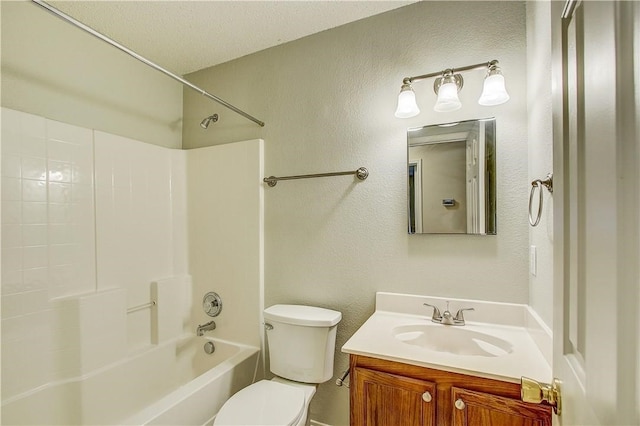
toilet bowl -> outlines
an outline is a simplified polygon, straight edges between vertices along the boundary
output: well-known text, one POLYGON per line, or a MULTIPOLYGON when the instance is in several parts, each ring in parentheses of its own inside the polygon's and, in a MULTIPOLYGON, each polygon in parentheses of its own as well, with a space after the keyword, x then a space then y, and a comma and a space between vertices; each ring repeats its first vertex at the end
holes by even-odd
POLYGON ((247 426, 251 425, 262 426, 272 425, 285 426, 305 426, 307 418, 309 404, 316 390, 315 385, 288 382, 280 378, 275 378, 271 380, 261 380, 239 391, 226 402, 217 415, 214 424, 216 426, 247 426))
POLYGON ((341 320, 341 312, 322 308, 299 305, 274 305, 264 310, 265 325, 270 358, 270 371, 276 375, 272 380, 261 380, 241 390, 226 401, 214 420, 214 426, 254 425, 258 426, 304 426, 307 421, 309 405, 319 383, 327 381, 333 376, 333 363, 337 323, 341 320))

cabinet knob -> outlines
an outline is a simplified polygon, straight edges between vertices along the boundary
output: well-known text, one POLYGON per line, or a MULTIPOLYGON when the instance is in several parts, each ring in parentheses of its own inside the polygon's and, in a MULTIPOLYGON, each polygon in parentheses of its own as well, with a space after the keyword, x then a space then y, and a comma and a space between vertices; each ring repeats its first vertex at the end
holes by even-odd
POLYGON ((427 402, 428 403, 432 401, 432 397, 429 391, 427 391, 423 393, 422 396, 423 401, 427 402))
POLYGON ((462 399, 458 399, 455 401, 455 405, 456 409, 460 410, 464 410, 465 408, 465 404, 463 400, 462 399))

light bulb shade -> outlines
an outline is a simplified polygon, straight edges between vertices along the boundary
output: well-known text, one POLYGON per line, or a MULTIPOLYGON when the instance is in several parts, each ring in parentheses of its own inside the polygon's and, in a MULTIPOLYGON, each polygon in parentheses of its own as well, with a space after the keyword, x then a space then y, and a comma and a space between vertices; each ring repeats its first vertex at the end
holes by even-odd
POLYGON ((408 118, 416 116, 421 112, 417 106, 415 94, 413 90, 409 84, 403 84, 400 92, 398 96, 398 101, 397 108, 395 112, 395 117, 400 118, 408 118))
POLYGON ((434 110, 437 112, 445 112, 454 111, 461 108, 462 105, 459 99, 458 94, 458 86, 453 82, 448 82, 441 85, 438 90, 438 95, 436 103, 434 106, 434 110))
POLYGON ((485 78, 484 82, 483 91, 478 101, 479 104, 485 106, 491 106, 503 104, 510 99, 505 87, 505 81, 503 75, 499 73, 491 73, 485 78))

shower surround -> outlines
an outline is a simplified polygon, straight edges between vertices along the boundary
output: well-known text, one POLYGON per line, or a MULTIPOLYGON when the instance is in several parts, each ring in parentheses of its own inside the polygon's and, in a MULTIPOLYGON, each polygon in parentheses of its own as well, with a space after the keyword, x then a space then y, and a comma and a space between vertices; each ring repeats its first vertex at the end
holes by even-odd
MULTIPOLYGON (((215 290, 234 301, 236 292, 253 291, 258 295, 260 279, 250 278, 256 288, 247 289, 244 282, 232 281, 218 284, 215 276, 191 280, 190 268, 199 272, 198 261, 189 260, 189 251, 200 251, 199 242, 189 243, 188 203, 195 217, 206 217, 215 223, 217 215, 236 208, 230 197, 258 197, 260 168, 249 174, 257 183, 240 187, 230 182, 216 200, 218 211, 198 212, 209 205, 210 196, 201 190, 203 182, 188 183, 189 175, 195 176, 212 165, 206 160, 215 158, 243 170, 247 157, 261 165, 261 140, 237 144, 241 149, 205 153, 164 148, 90 129, 82 128, 3 108, 2 117, 2 385, 3 423, 21 423, 20 410, 13 410, 38 392, 55 389, 65 383, 100 383, 87 381, 160 347, 166 347, 190 334, 205 316, 197 307, 204 291, 215 290), (191 157, 198 157, 199 164, 188 173, 187 168, 191 157), (192 195, 201 199, 187 202, 190 184, 192 195)), ((87 396, 82 390, 65 403, 39 405, 40 419, 73 419, 58 412, 61 406, 72 406, 87 396)), ((238 242, 225 240, 210 229, 205 236, 224 246, 236 247, 246 243, 259 247, 260 235, 238 242)), ((257 317, 258 305, 252 306, 257 323, 247 334, 234 336, 237 342, 259 347, 257 317)), ((261 211, 236 212, 237 223, 225 223, 229 228, 238 229, 248 214, 258 217, 261 211)), ((155 375, 178 364, 177 358, 167 357, 164 364, 155 363, 155 375)), ((255 256, 244 259, 259 273, 261 250, 255 250, 255 256)), ((124 416, 133 415, 145 405, 122 411, 124 416)), ((246 268, 246 264, 228 262, 227 268, 246 268)), ((221 322, 231 322, 232 309, 228 309, 221 322)), ((136 381, 134 369, 128 374, 136 381)))

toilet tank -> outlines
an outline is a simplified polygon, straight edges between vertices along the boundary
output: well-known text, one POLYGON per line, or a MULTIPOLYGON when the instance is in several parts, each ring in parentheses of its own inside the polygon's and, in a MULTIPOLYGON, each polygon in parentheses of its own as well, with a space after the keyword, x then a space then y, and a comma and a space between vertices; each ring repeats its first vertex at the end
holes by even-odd
POLYGON ((317 307, 298 305, 274 305, 264 310, 264 317, 269 350, 270 370, 276 375, 294 381, 309 383, 320 383, 330 380, 333 375, 334 354, 337 324, 341 319, 341 312, 317 307))

